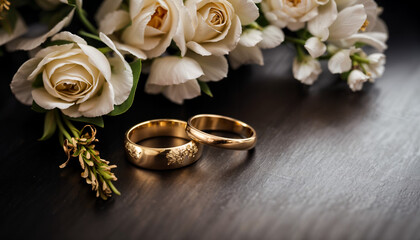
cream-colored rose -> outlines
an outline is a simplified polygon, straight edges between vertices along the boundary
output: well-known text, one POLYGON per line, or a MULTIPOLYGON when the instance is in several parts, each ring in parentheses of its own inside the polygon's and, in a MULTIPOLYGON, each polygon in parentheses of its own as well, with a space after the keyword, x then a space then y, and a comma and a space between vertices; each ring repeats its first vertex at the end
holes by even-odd
POLYGON ((225 0, 186 0, 185 5, 187 14, 184 15, 183 20, 185 41, 187 48, 203 56, 218 55, 218 56, 227 54, 236 47, 241 35, 242 25, 246 25, 255 21, 258 16, 258 9, 253 1, 249 0, 233 0, 229 1, 225 0))
POLYGON ((116 45, 122 51, 130 53, 139 58, 143 59, 157 57, 164 53, 170 44, 174 37, 180 24, 180 10, 182 6, 182 0, 131 0, 129 3, 129 12, 119 9, 120 0, 112 1, 109 0, 104 2, 99 10, 99 14, 95 17, 99 20, 99 27, 100 31, 108 35, 114 35, 116 45))
POLYGON ((266 18, 273 24, 277 26, 282 28, 287 27, 292 30, 297 30, 304 27, 305 23, 315 18, 319 14, 318 7, 327 4, 330 0, 262 0, 262 9, 264 13, 266 18))
POLYGON ((132 72, 130 67, 123 57, 116 49, 113 43, 105 35, 101 34, 102 41, 109 47, 114 50, 114 56, 109 58, 95 48, 87 45, 86 41, 79 37, 68 32, 62 32, 53 37, 52 40, 64 40, 72 42, 67 44, 47 47, 39 52, 34 57, 23 64, 13 78, 11 85, 11 89, 18 100, 25 104, 30 105, 34 101, 40 106, 45 109, 51 109, 58 108, 66 115, 73 117, 94 117, 101 116, 110 112, 114 109, 114 105, 122 104, 128 97, 132 88, 133 80, 132 72))

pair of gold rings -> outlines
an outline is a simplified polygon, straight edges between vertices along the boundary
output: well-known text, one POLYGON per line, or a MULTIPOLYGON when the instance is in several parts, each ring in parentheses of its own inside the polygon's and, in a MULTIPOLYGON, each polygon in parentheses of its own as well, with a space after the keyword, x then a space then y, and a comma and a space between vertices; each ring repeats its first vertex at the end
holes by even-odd
POLYGON ((187 166, 197 161, 201 156, 204 144, 216 147, 235 150, 248 150, 254 148, 257 138, 255 130, 247 124, 241 121, 228 117, 210 114, 201 114, 190 118, 187 122, 174 119, 160 119, 143 122, 134 126, 126 132, 125 147, 128 158, 132 163, 143 168, 158 170, 173 169, 187 166), (156 138, 171 138, 171 146, 162 145, 158 147, 148 145, 144 142, 156 138), (239 138, 224 137, 211 134, 211 131, 224 132, 241 136, 239 138))

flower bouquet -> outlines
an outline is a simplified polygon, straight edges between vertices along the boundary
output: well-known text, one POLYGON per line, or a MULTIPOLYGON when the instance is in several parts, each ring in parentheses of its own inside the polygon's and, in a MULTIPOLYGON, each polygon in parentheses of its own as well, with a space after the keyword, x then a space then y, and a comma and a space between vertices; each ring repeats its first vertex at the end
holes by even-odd
POLYGON ((57 134, 68 160, 59 167, 64 168, 70 159, 77 158, 82 169, 82 176, 100 198, 106 199, 114 193, 120 194, 112 182, 118 180, 111 170, 116 166, 101 158, 94 145, 98 142, 95 126, 104 127, 103 116, 114 116, 122 114, 130 108, 133 102, 141 71, 145 77, 145 93, 162 94, 175 103, 182 104, 184 100, 194 98, 203 93, 212 96, 208 83, 226 78, 230 65, 234 70, 244 64, 264 64, 262 49, 270 49, 285 44, 293 46, 296 51, 292 71, 295 78, 303 84, 310 85, 316 81, 322 70, 320 61, 326 60, 329 72, 340 75, 353 92, 361 90, 365 82, 372 82, 384 73, 386 41, 388 36, 386 26, 379 17, 382 11, 373 0, 116 0, 92 1, 72 0, 0 0, 0 53, 23 50, 28 52, 29 59, 18 69, 10 84, 11 90, 19 101, 37 111, 45 114, 44 132, 40 140, 46 140, 57 134), (76 122, 85 123, 79 129, 76 122), (91 11, 95 6, 99 6, 96 11, 91 11))

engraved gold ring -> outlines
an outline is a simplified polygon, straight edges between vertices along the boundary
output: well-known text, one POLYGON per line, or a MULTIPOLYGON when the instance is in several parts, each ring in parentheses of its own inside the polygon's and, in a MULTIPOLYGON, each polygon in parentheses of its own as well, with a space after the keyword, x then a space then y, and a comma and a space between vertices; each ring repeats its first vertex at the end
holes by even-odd
POLYGON ((256 131, 249 125, 241 121, 228 117, 219 115, 207 114, 201 114, 193 117, 188 120, 188 124, 186 130, 188 137, 200 143, 209 145, 221 148, 237 150, 248 150, 255 147, 257 139, 256 131), (211 134, 209 131, 226 132, 233 133, 240 136, 240 138, 229 138, 211 134))
POLYGON ((197 161, 200 157, 202 153, 203 145, 189 138, 185 130, 187 126, 187 122, 173 119, 158 119, 156 120, 147 121, 136 125, 127 131, 125 141, 125 147, 128 158, 133 164, 144 168, 158 170, 173 169, 183 167, 191 164, 197 161), (181 144, 176 144, 175 146, 161 147, 152 147, 142 143, 148 139, 156 138, 159 137, 168 137, 181 140, 181 144))

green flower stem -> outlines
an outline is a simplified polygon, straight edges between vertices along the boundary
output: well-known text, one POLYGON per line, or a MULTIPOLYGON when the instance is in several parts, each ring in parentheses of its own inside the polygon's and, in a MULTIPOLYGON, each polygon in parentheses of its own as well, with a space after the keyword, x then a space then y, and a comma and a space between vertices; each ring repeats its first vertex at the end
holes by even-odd
POLYGON ((53 110, 55 115, 57 125, 61 133, 65 136, 67 140, 71 142, 72 138, 65 128, 61 120, 61 117, 59 112, 57 111, 59 110, 53 110))
POLYGON ((318 57, 318 60, 328 60, 334 55, 329 54, 327 55, 326 55, 318 57))
POLYGON ((75 126, 71 123, 71 121, 64 117, 63 118, 64 122, 70 130, 75 138, 79 138, 80 137, 79 132, 75 126))
POLYGON ((301 62, 305 59, 306 54, 305 54, 302 46, 298 44, 295 44, 296 49, 297 53, 297 57, 300 63, 301 62))
POLYGON ((92 34, 82 30, 78 32, 80 33, 79 34, 85 37, 86 37, 99 41, 103 42, 102 41, 98 36, 99 35, 92 34))
POLYGON ((352 55, 351 57, 353 61, 357 61, 355 62, 369 64, 370 62, 369 60, 358 55, 352 55))
POLYGON ((90 32, 96 35, 98 35, 98 31, 96 29, 93 25, 93 24, 89 22, 89 21, 86 17, 84 11, 83 13, 83 9, 79 6, 78 7, 77 5, 76 10, 78 14, 79 18, 81 21, 90 32))
POLYGON ((306 41, 302 39, 292 37, 288 36, 285 36, 285 40, 289 42, 301 45, 305 45, 306 41))

